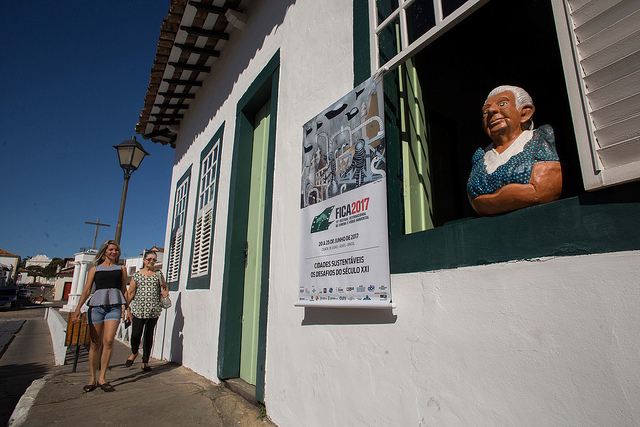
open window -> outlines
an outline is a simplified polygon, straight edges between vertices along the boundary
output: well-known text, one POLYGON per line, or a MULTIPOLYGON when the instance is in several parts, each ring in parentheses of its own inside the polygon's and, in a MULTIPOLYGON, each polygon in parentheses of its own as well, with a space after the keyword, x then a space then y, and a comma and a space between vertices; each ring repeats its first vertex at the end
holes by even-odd
POLYGON ((403 140, 400 171, 404 211, 403 230, 408 233, 428 229, 439 224, 472 215, 462 200, 442 200, 442 191, 451 199, 464 176, 456 170, 467 165, 468 145, 481 138, 471 132, 459 132, 473 121, 471 99, 480 104, 488 91, 499 84, 513 84, 523 87, 532 95, 537 108, 533 121, 538 125, 549 123, 554 127, 565 170, 564 196, 577 194, 584 188, 591 190, 640 179, 640 3, 632 1, 544 0, 532 2, 513 2, 497 0, 369 0, 371 70, 385 66, 395 71, 393 92, 397 92, 398 100, 390 100, 399 108, 397 120, 403 140), (469 139, 461 145, 443 133, 455 128, 456 134, 466 133, 469 139), (444 157, 459 159, 443 162, 443 153, 438 153, 440 138, 447 138, 449 147, 444 157), (444 181, 438 172, 444 165, 453 177, 444 181), (450 99, 456 99, 451 115, 450 99), (453 115, 461 118, 446 123, 453 115))
MULTIPOLYGON (((360 83, 383 65, 391 70, 385 77, 385 108, 387 141, 390 262, 392 273, 415 272, 557 255, 589 254, 637 248, 637 241, 622 236, 637 235, 627 218, 636 216, 639 184, 636 176, 640 170, 626 165, 621 168, 632 172, 614 186, 614 178, 623 174, 604 167, 593 143, 598 142, 591 125, 575 44, 573 13, 583 7, 599 9, 595 15, 625 21, 617 9, 638 2, 622 1, 600 10, 598 1, 540 0, 525 2, 498 0, 354 0, 354 86, 360 83), (500 84, 511 84, 523 87, 530 93, 536 106, 535 127, 550 123, 555 131, 558 154, 563 166, 563 196, 561 200, 496 216, 478 218, 468 202, 465 189, 474 150, 491 142, 481 129, 481 107, 489 91, 500 84), (606 231, 605 239, 593 229, 606 231), (413 19, 410 14, 433 18, 413 19)), ((626 72, 635 76, 638 62, 631 52, 619 61, 634 64, 626 72)))
POLYGON ((219 163, 223 131, 222 126, 201 153, 200 170, 200 178, 198 184, 198 197, 196 203, 196 209, 194 226, 193 249, 191 259, 190 278, 187 285, 188 289, 197 289, 208 288, 212 258, 213 239, 219 172, 219 163))
POLYGON ((487 146, 491 141, 481 128, 481 108, 489 91, 503 83, 522 87, 530 93, 536 106, 534 125, 550 124, 555 130, 558 152, 564 171, 563 197, 579 194, 583 190, 576 142, 551 3, 546 1, 518 2, 503 0, 456 2, 441 1, 439 13, 447 15, 439 20, 424 10, 435 7, 430 1, 405 2, 408 39, 400 43, 404 36, 400 16, 395 27, 387 26, 386 35, 394 33, 398 36, 393 43, 385 42, 384 31, 378 34, 378 60, 379 64, 397 62, 395 70, 385 77, 388 129, 397 129, 400 145, 396 159, 389 159, 389 174, 399 195, 398 204, 403 207, 400 220, 401 233, 409 234, 434 228, 450 222, 477 216, 470 205, 466 191, 472 156, 477 148, 487 146), (411 12, 429 18, 431 23, 421 30, 423 34, 413 34, 411 12), (406 52, 398 47, 407 44, 408 49, 421 42, 421 48, 397 63, 406 52))
POLYGON ((191 166, 180 179, 177 184, 174 199, 174 213, 170 241, 169 253, 167 265, 167 282, 170 290, 178 290, 178 286, 180 269, 182 251, 184 236, 184 231, 189 189, 191 166))

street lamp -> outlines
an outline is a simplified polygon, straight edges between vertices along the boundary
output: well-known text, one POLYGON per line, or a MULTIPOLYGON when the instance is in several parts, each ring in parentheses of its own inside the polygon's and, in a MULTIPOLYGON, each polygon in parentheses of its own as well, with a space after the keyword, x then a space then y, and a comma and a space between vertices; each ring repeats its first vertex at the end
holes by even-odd
POLYGON ((136 139, 133 135, 130 140, 126 140, 119 144, 113 147, 117 149, 120 165, 124 172, 124 183, 122 193, 121 202, 117 226, 116 230, 115 240, 119 245, 121 236, 124 211, 129 180, 133 171, 137 170, 143 159, 146 155, 150 155, 144 149, 140 143, 136 139))

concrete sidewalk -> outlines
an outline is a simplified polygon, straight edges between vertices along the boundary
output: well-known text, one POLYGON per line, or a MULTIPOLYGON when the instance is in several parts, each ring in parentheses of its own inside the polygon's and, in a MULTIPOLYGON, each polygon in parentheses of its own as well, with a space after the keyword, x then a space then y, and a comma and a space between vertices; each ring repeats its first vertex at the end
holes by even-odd
POLYGON ((5 350, 0 358, 0 425, 5 425, 10 418, 14 409, 27 389, 34 381, 50 373, 54 366, 53 351, 46 321, 40 318, 35 319, 2 322, 2 335, 0 352, 5 350))
MULTIPOLYGON (((107 379, 115 388, 116 392, 106 393, 99 388, 86 394, 81 388, 89 381, 88 350, 81 349, 76 373, 72 373, 74 347, 70 347, 67 356, 66 365, 53 367, 43 380, 36 380, 25 394, 16 408, 9 425, 16 426, 77 425, 119 426, 143 425, 166 426, 187 425, 220 426, 273 426, 262 414, 261 408, 254 406, 222 385, 218 385, 177 364, 150 359, 151 372, 141 371, 141 355, 131 368, 125 368, 125 361, 130 353, 129 348, 116 341, 107 379)), ((50 341, 41 345, 51 346, 50 341)), ((5 356, 11 352, 10 345, 5 356)))

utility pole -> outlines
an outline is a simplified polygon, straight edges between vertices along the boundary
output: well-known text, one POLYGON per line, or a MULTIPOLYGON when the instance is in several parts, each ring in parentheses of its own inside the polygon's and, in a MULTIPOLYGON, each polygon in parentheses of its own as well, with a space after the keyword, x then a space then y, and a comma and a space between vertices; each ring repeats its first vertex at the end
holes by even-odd
POLYGON ((99 226, 105 226, 110 227, 110 225, 102 223, 100 223, 100 218, 97 218, 97 222, 85 222, 85 224, 95 225, 96 227, 93 244, 92 249, 93 250, 95 250, 96 243, 97 239, 99 226))

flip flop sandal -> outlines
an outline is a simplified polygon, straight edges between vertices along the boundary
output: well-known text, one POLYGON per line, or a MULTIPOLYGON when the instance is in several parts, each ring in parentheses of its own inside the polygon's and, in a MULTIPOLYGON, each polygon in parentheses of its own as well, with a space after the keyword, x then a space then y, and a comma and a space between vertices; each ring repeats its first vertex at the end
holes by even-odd
POLYGON ((88 384, 82 387, 84 392, 89 392, 94 391, 97 387, 98 386, 94 383, 95 384, 88 384))
POLYGON ((115 388, 108 382, 105 383, 97 385, 105 392, 111 392, 115 391, 115 388))

